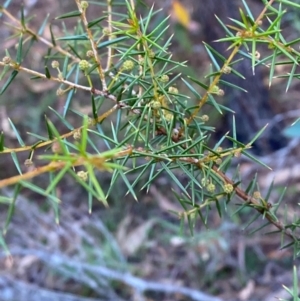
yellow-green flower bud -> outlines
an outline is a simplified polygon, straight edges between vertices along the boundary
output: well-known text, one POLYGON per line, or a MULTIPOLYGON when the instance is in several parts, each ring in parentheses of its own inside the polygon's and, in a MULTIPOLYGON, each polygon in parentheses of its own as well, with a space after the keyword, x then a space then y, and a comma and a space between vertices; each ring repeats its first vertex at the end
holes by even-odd
POLYGON ((87 181, 88 177, 88 172, 83 171, 79 171, 78 173, 77 171, 77 175, 82 181, 86 182, 84 181, 87 181))
POLYGON ((203 122, 205 122, 209 121, 209 116, 208 115, 204 115, 200 117, 203 122))
POLYGON ((211 93, 213 94, 217 94, 220 88, 216 85, 214 86, 213 87, 211 93))
POLYGON ((224 74, 230 74, 232 70, 232 68, 228 66, 225 66, 222 71, 224 74))
POLYGON ((229 194, 233 192, 233 188, 234 189, 232 184, 228 183, 224 185, 223 188, 225 193, 229 194))
POLYGON ((178 94, 178 89, 175 87, 171 86, 168 88, 168 92, 174 94, 178 94))
POLYGON ((206 188, 208 192, 214 192, 216 188, 214 184, 213 183, 209 183, 206 188))
POLYGON ((77 131, 76 129, 73 133, 73 137, 75 140, 79 140, 81 137, 81 131, 79 128, 77 131))
POLYGON ((89 67, 89 62, 85 60, 81 60, 79 63, 79 66, 80 70, 84 70, 83 71, 88 69, 89 67))
POLYGON ((168 122, 172 121, 173 118, 173 114, 169 113, 166 113, 164 116, 165 120, 168 122))
POLYGON ((253 194, 253 197, 257 199, 261 198, 261 195, 259 191, 255 191, 253 194))
POLYGON ((89 58, 93 58, 94 56, 94 54, 92 50, 88 50, 86 53, 86 56, 89 58))
POLYGON ((161 76, 160 81, 164 83, 170 82, 169 81, 169 76, 165 74, 161 76))
POLYGON ((217 147, 216 152, 219 153, 223 151, 223 148, 221 147, 217 147))
POLYGON ((218 165, 221 165, 222 161, 222 160, 223 159, 220 158, 216 159, 215 163, 218 165))
POLYGON ((152 103, 151 101, 151 106, 155 109, 159 109, 161 107, 161 103, 158 101, 153 101, 152 103))
POLYGON ((55 68, 59 68, 59 62, 55 60, 54 61, 53 60, 51 64, 52 68, 57 69, 55 68))
POLYGON ((274 44, 270 43, 268 45, 268 49, 275 49, 276 48, 274 44))
POLYGON ((123 63, 122 68, 124 70, 129 71, 133 69, 134 67, 134 62, 130 60, 127 60, 123 63))
POLYGON ((108 35, 112 32, 110 32, 110 28, 109 27, 105 27, 104 29, 103 27, 102 34, 104 35, 108 35))
POLYGON ((89 4, 87 1, 81 1, 80 5, 83 10, 84 8, 84 10, 88 8, 89 4))

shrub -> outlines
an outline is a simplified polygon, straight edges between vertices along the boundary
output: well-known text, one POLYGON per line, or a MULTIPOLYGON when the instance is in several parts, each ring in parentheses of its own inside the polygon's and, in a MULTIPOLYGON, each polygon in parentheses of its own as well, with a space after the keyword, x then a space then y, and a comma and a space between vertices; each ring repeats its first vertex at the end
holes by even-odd
MULTIPOLYGON (((2 71, 1 78, 3 82, 0 94, 8 95, 10 89, 14 89, 14 80, 21 72, 31 78, 33 86, 41 81, 56 82, 56 97, 65 97, 65 104, 61 113, 50 108, 56 119, 55 124, 49 117, 45 117, 46 137, 39 133, 29 134, 37 140, 29 145, 24 142, 22 135, 10 119, 10 125, 20 145, 17 149, 5 145, 5 131, 0 134, 0 155, 10 154, 16 168, 16 174, 0 180, 0 188, 14 186, 14 198, 1 197, 1 201, 8 205, 9 211, 4 229, 4 234, 12 217, 16 200, 23 188, 28 188, 51 201, 58 222, 60 197, 56 194, 56 187, 68 175, 86 190, 90 212, 95 198, 108 207, 107 199, 117 186, 119 177, 131 195, 137 199, 135 187, 139 186, 146 191, 160 174, 165 173, 173 183, 175 197, 183 208, 181 212, 175 212, 182 222, 186 221, 192 234, 197 220, 209 225, 208 214, 209 210, 217 210, 221 217, 228 204, 237 197, 240 201, 238 212, 248 206, 253 213, 249 225, 261 217, 264 221, 259 230, 271 224, 275 227, 275 232, 290 240, 282 239, 282 248, 293 246, 295 257, 299 254, 298 230, 299 218, 295 217, 292 222, 278 216, 278 210, 284 197, 283 192, 276 203, 269 203, 272 185, 264 196, 260 191, 255 177, 248 185, 242 181, 233 161, 235 157, 244 156, 259 164, 264 164, 251 154, 251 147, 265 129, 260 130, 246 145, 236 140, 236 127, 234 122, 231 130, 214 144, 214 128, 208 125, 209 114, 203 112, 204 107, 209 106, 210 111, 230 112, 229 108, 218 103, 224 92, 220 85, 220 78, 230 72, 240 77, 243 76, 234 70, 239 61, 234 60, 238 53, 251 60, 253 71, 258 64, 268 65, 271 83, 275 73, 275 66, 283 64, 290 66, 290 71, 287 77, 287 88, 298 76, 295 72, 300 56, 295 46, 299 39, 287 42, 281 33, 280 24, 285 12, 284 7, 293 6, 300 7, 292 1, 263 1, 265 6, 258 17, 254 19, 246 2, 240 11, 241 21, 234 20, 234 25, 226 26, 221 22, 227 35, 218 42, 230 42, 229 55, 225 58, 208 45, 204 45, 212 60, 212 69, 207 81, 192 77, 182 77, 178 70, 187 64, 173 60, 169 48, 172 38, 166 38, 168 17, 151 29, 151 18, 158 13, 152 7, 145 16, 139 18, 134 1, 124 1, 125 12, 113 13, 113 1, 108 1, 106 14, 89 20, 88 13, 102 3, 76 0, 77 10, 58 16, 58 20, 80 19, 72 32, 65 27, 63 36, 57 37, 47 18, 36 32, 32 30, 22 8, 19 19, 9 13, 10 0, 0 7, 2 18, 13 24, 10 38, 17 39, 15 52, 13 47, 6 50, 6 55, 0 63, 2 71), (48 48, 43 67, 35 71, 26 61, 26 56, 33 48, 36 43, 42 43, 48 48), (76 111, 72 107, 76 94, 89 100, 89 116, 76 111), (109 188, 104 188, 99 179, 104 172, 111 172, 109 188), (271 54, 262 58, 256 48, 259 44, 269 48, 271 54), (49 176, 46 188, 36 182, 41 176, 46 181, 45 174, 49 176), (28 159, 23 163, 19 163, 18 153, 26 153, 28 159), (179 173, 184 173, 188 181, 184 185, 177 177, 179 173), (72 124, 75 115, 82 120, 80 124, 72 124), (50 39, 44 38, 43 33, 49 27, 50 39), (68 128, 67 132, 62 130, 62 126, 68 128)), ((222 85, 231 85, 223 80, 222 85)))

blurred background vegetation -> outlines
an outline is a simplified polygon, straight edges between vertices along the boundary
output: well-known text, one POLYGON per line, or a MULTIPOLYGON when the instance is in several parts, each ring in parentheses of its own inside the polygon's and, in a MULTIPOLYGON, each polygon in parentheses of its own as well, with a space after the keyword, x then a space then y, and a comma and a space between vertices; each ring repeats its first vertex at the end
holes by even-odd
MULTIPOLYGON (((126 188, 119 185, 109 199, 109 208, 105 209, 100 203, 95 205, 92 214, 88 214, 86 195, 73 181, 66 179, 57 192, 62 198, 60 225, 56 225, 51 207, 41 196, 25 191, 19 199, 13 219, 6 237, 14 261, 10 262, 3 251, 0 262, 0 301, 20 300, 165 300, 272 300, 276 297, 287 298, 280 284, 291 285, 291 271, 292 253, 289 249, 279 250, 280 236, 263 236, 261 232, 250 235, 251 229, 246 228, 245 221, 251 211, 246 208, 238 216, 232 214, 236 209, 233 203, 222 222, 216 212, 211 212, 209 230, 198 224, 193 237, 187 231, 181 234, 179 220, 171 211, 180 211, 180 205, 176 201, 167 178, 162 173, 148 193, 139 192, 138 202, 126 194, 126 188), (200 292, 205 292, 210 295, 202 298, 200 292)), ((258 124, 270 122, 271 129, 264 138, 264 144, 257 146, 256 153, 262 160, 273 168, 272 173, 242 158, 237 160, 244 179, 249 179, 258 172, 260 188, 267 189, 274 177, 276 188, 273 198, 277 197, 285 186, 289 186, 285 201, 292 208, 296 205, 299 194, 300 165, 297 138, 300 130, 291 130, 289 126, 299 115, 298 82, 294 82, 286 94, 284 80, 278 78, 269 91, 267 70, 261 69, 258 79, 245 80, 246 90, 255 89, 247 94, 235 94, 230 90, 224 99, 245 121, 246 127, 241 123, 241 139, 246 141, 258 124), (262 110, 267 113, 263 119, 259 117, 262 110), (252 100, 251 106, 244 105, 252 100)), ((187 61, 189 67, 180 71, 203 79, 210 67, 210 61, 203 45, 203 40, 212 44, 220 51, 227 52, 212 42, 224 34, 215 21, 213 14, 218 14, 226 21, 228 16, 238 18, 237 9, 243 4, 238 0, 224 1, 219 9, 219 1, 169 1, 155 1, 155 9, 163 8, 153 20, 152 28, 170 13, 169 34, 175 34, 172 49, 174 60, 187 61)), ((44 119, 45 113, 55 123, 57 117, 50 111, 49 106, 60 112, 64 111, 65 97, 56 96, 57 85, 52 82, 31 82, 25 74, 19 74, 17 80, 0 99, 0 127, 6 134, 6 147, 16 147, 18 143, 8 121, 9 116, 27 144, 35 143, 35 139, 25 133, 46 131, 44 119)), ((24 2, 27 16, 35 16, 30 22, 30 28, 37 30, 49 12, 53 30, 58 37, 62 35, 61 21, 53 19, 58 15, 76 9, 73 1, 28 0, 24 2)), ((24 61, 35 70, 44 72, 42 60, 47 50, 43 45, 37 43, 24 61)), ((300 26, 300 13, 291 9, 286 15, 284 26, 287 40, 295 38, 300 26)), ((231 125, 231 117, 216 115, 211 117, 209 125, 216 127, 215 142, 231 125)), ((10 28, 3 25, 6 20, 2 17, 0 21, 1 57, 5 55, 4 50, 17 42, 13 39, 6 39, 10 34, 10 28)), ((0 180, 15 174, 15 167, 9 156, 0 155, 0 180)), ((90 102, 83 93, 77 92, 71 108, 86 114, 90 114, 90 102)), ((9 10, 17 17, 20 13, 20 1, 13 0, 9 10)), ((249 0, 248 3, 254 14, 261 10, 261 1, 249 0)), ((145 0, 145 5, 141 3, 137 7, 141 13, 148 10, 153 1, 145 0)), ((79 125, 80 119, 74 114, 68 116, 70 123, 79 125)), ((90 12, 91 19, 102 14, 102 8, 90 12)), ((104 174, 100 180, 102 184, 109 183, 109 174, 104 174)), ((1 206, 1 220, 5 221, 6 207, 1 206)), ((23 163, 26 159, 26 154, 20 154, 17 159, 23 163)), ((9 196, 13 192, 8 188, 2 192, 9 196)), ((186 177, 179 173, 178 178, 184 182, 186 177)), ((47 30, 44 37, 51 39, 47 30)), ((57 127, 63 133, 66 129, 57 127)), ((41 178, 39 185, 44 186, 41 178)))

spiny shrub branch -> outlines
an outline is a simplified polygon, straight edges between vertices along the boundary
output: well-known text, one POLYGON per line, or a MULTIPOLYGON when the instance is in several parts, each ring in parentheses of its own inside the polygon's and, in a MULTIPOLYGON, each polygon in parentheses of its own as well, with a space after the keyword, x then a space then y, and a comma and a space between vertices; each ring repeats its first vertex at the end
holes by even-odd
MULTIPOLYGON (((277 216, 277 211, 283 198, 283 194, 276 204, 269 204, 270 189, 265 198, 259 193, 256 177, 244 190, 238 173, 233 179, 226 175, 229 168, 233 169, 232 158, 244 155, 261 164, 249 151, 253 143, 258 139, 264 128, 246 145, 237 140, 234 125, 231 136, 225 135, 212 147, 210 139, 214 129, 206 124, 210 116, 201 113, 205 104, 221 113, 230 109, 218 103, 218 98, 225 94, 218 86, 223 75, 231 72, 241 77, 234 69, 236 56, 239 52, 252 61, 253 71, 258 63, 268 65, 270 69, 270 84, 274 75, 276 63, 297 66, 300 53, 291 46, 298 41, 286 42, 280 32, 280 21, 284 13, 282 5, 296 5, 289 1, 279 1, 279 6, 275 8, 275 0, 265 1, 265 7, 255 20, 244 0, 246 13, 241 9, 241 21, 234 20, 234 26, 221 23, 228 35, 218 42, 231 42, 230 53, 227 60, 208 45, 204 45, 213 60, 214 69, 209 76, 209 84, 192 77, 182 78, 177 70, 186 64, 174 61, 169 50, 171 39, 165 39, 168 17, 151 29, 151 19, 156 13, 153 6, 144 18, 138 16, 134 1, 125 1, 126 14, 113 11, 112 1, 107 1, 107 11, 105 15, 89 21, 88 17, 89 7, 98 3, 75 0, 78 10, 61 15, 57 19, 77 18, 81 20, 72 34, 56 38, 50 25, 51 42, 44 38, 43 33, 47 24, 47 19, 36 32, 28 26, 22 9, 20 21, 8 12, 10 0, 0 8, 1 15, 12 23, 12 38, 18 38, 15 59, 8 49, 0 65, 3 70, 1 79, 7 78, 1 89, 1 95, 8 89, 20 72, 33 76, 33 80, 45 80, 59 83, 58 96, 67 95, 63 115, 51 109, 68 131, 62 135, 48 117, 45 118, 48 137, 33 134, 38 140, 34 145, 26 145, 11 120, 11 125, 21 147, 17 148, 5 147, 4 132, 0 137, 0 150, 2 154, 11 154, 19 174, 0 180, 0 188, 15 184, 16 196, 25 186, 51 200, 58 222, 59 218, 57 207, 60 200, 55 194, 55 188, 68 173, 87 191, 90 212, 93 206, 91 201, 94 197, 107 205, 107 198, 121 178, 132 196, 137 199, 135 188, 143 178, 142 188, 147 190, 162 173, 166 174, 182 193, 174 193, 183 208, 182 212, 176 213, 181 220, 187 220, 191 233, 199 217, 206 225, 207 221, 205 209, 211 209, 214 203, 221 217, 223 208, 237 195, 243 202, 237 211, 249 206, 258 212, 249 223, 262 216, 266 222, 261 228, 273 223, 278 232, 290 237, 295 248, 295 255, 299 254, 297 230, 299 221, 282 223, 277 216), (79 113, 83 120, 82 126, 72 126, 68 121, 68 114, 75 114, 70 108, 76 92, 80 90, 89 93, 91 113, 89 117, 79 113), (26 55, 37 41, 48 47, 43 73, 26 66, 26 55), (111 171, 111 184, 105 193, 99 181, 99 171, 111 171), (51 175, 47 189, 40 188, 30 180, 45 174, 51 175), (262 60, 256 48, 258 44, 267 45, 273 52, 262 60), (15 155, 20 152, 28 152, 29 156, 25 163, 28 169, 24 172, 15 155), (179 79, 196 101, 192 102, 189 96, 179 93, 179 79), (184 185, 176 178, 179 172, 184 173, 188 179, 188 184, 184 185), (37 149, 48 150, 46 155, 34 156, 37 149), (104 141, 107 151, 99 150, 98 140, 104 141), (232 147, 222 148, 225 140, 232 142, 232 147), (269 24, 266 30, 260 26, 265 22, 269 24), (38 159, 49 162, 39 165, 38 159), (241 47, 247 49, 249 53, 241 52, 241 47), (134 181, 129 180, 131 174, 135 174, 134 181), (223 66, 219 67, 218 60, 223 61, 223 66), (84 78, 88 85, 81 84, 84 78), (279 58, 285 57, 286 61, 282 62, 279 58), (110 118, 115 118, 109 126, 110 118)), ((15 198, 9 200, 3 197, 11 209, 15 206, 15 198)), ((289 79, 296 77, 294 71, 289 74, 289 79)), ((4 233, 11 218, 9 214, 4 233)))

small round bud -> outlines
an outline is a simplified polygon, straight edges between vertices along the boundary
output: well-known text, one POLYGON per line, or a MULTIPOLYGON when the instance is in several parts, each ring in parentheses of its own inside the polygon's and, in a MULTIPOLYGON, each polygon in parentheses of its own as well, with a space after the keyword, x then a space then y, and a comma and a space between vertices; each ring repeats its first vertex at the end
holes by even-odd
POLYGON ((122 68, 124 70, 129 71, 133 69, 134 67, 134 62, 130 60, 127 60, 123 63, 122 68))
POLYGON ((79 140, 81 137, 81 131, 79 128, 77 131, 76 129, 73 133, 73 137, 75 140, 79 140))
POLYGON ((213 183, 209 183, 206 188, 208 192, 214 192, 216 188, 214 184, 213 183))
POLYGON ((152 100, 151 105, 154 109, 159 109, 161 107, 161 103, 158 101, 153 101, 152 100))
POLYGON ((217 93, 218 96, 224 96, 225 94, 224 90, 220 89, 219 89, 217 93))
POLYGON ((253 197, 257 199, 261 198, 261 195, 259 191, 255 191, 253 194, 253 197))
POLYGON ((54 141, 51 147, 52 152, 57 154, 62 153, 62 148, 59 142, 58 141, 54 141))
POLYGON ((223 151, 223 148, 221 147, 217 147, 216 152, 219 153, 223 151))
POLYGON ((218 165, 221 165, 222 164, 222 160, 223 159, 220 158, 216 159, 215 163, 218 165))
POLYGON ((229 194, 233 192, 233 188, 234 189, 232 184, 227 183, 227 185, 226 183, 223 187, 225 193, 229 194))
POLYGON ((168 92, 174 94, 178 94, 178 89, 175 87, 171 86, 168 88, 168 92))
POLYGON ((209 116, 208 115, 204 115, 200 117, 203 122, 205 122, 209 121, 209 116))
POLYGON ((258 26, 261 26, 263 23, 262 19, 261 21, 260 19, 257 23, 258 26))
POLYGON ((164 83, 170 82, 169 81, 169 76, 165 74, 161 76, 160 81, 164 83))
POLYGON ((173 118, 173 114, 169 113, 166 113, 164 116, 165 120, 168 122, 172 121, 173 118))
MULTIPOLYGON (((275 45, 273 43, 269 43, 268 45, 268 49, 275 49, 275 45)), ((300 47, 299 46, 299 48, 300 48, 300 47)))
POLYGON ((2 62, 5 64, 10 64, 11 60, 12 59, 8 56, 4 56, 6 57, 3 57, 2 62))
POLYGON ((57 69, 55 68, 59 68, 59 62, 55 60, 54 61, 53 60, 51 64, 52 68, 57 69))
POLYGON ((173 139, 177 139, 179 135, 179 130, 176 128, 173 129, 172 137, 173 139))
POLYGON ((144 65, 145 60, 144 57, 140 57, 139 60, 138 60, 140 65, 144 65))
POLYGON ((222 73, 226 74, 230 74, 232 70, 232 68, 228 66, 225 66, 222 71, 222 73))
POLYGON ((256 51, 255 53, 255 57, 257 60, 260 59, 261 55, 260 52, 256 51))
POLYGON ((86 182, 84 181, 87 181, 88 177, 88 172, 83 171, 79 171, 78 173, 77 171, 77 175, 82 181, 86 182))
POLYGON ((62 96, 65 92, 63 89, 59 88, 58 90, 57 88, 56 95, 58 96, 62 96))
POLYGON ((87 70, 89 67, 89 62, 85 60, 81 60, 79 63, 79 66, 80 70, 87 70))
POLYGON ((88 50, 86 53, 86 56, 89 58, 93 58, 94 56, 94 54, 92 50, 88 50))
POLYGON ((84 8, 84 10, 88 8, 89 4, 87 1, 81 1, 80 5, 83 10, 84 8))
POLYGON ((211 93, 213 94, 217 94, 220 88, 217 86, 213 86, 211 93))
POLYGON ((34 164, 32 160, 30 159, 26 159, 24 163, 25 167, 29 168, 30 167, 34 164))
POLYGON ((241 37, 242 35, 242 34, 239 30, 236 34, 236 37, 241 37))
POLYGON ((237 158, 241 156, 241 151, 235 151, 234 153, 234 157, 236 157, 237 158))
POLYGON ((108 35, 112 32, 110 32, 110 28, 109 27, 105 27, 104 29, 103 27, 102 34, 104 35, 108 35))

